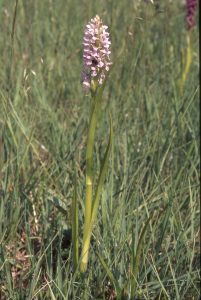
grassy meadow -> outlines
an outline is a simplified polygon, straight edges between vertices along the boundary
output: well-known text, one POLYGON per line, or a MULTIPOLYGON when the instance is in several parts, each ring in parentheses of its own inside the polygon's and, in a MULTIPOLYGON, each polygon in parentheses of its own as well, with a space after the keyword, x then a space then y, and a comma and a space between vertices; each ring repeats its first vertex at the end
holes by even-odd
POLYGON ((1 0, 0 5, 0 157, 0 299, 26 300, 103 299, 107 300, 180 299, 199 299, 200 272, 199 267, 200 248, 199 239, 199 135, 198 26, 192 30, 192 61, 183 92, 179 92, 178 83, 185 65, 186 39, 185 9, 181 1, 157 1, 154 6, 150 1, 104 0, 59 0, 23 0, 15 1, 1 0), (85 191, 86 143, 90 106, 90 97, 83 94, 81 80, 83 31, 85 26, 97 13, 109 27, 112 43, 112 56, 113 66, 104 91, 101 116, 96 133, 94 162, 96 171, 100 169, 109 134, 109 111, 113 121, 113 139, 108 170, 92 235, 87 273, 82 274, 72 268, 71 207, 75 183, 77 191, 79 210, 79 239, 81 252, 83 228, 85 191), (132 266, 143 227, 151 216, 143 241, 136 278, 132 273, 132 266), (135 285, 135 296, 131 298, 131 289, 135 285), (76 172, 76 184, 73 176, 76 172))

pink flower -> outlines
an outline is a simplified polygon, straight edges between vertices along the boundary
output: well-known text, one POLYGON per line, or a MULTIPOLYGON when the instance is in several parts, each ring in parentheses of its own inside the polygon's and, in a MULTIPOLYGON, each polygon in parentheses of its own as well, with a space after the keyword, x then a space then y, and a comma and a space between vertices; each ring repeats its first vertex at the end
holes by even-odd
POLYGON ((103 25, 102 21, 97 14, 96 17, 87 24, 85 28, 83 42, 83 60, 82 81, 84 90, 87 92, 90 90, 91 85, 91 81, 94 80, 101 86, 104 81, 106 76, 106 72, 108 72, 112 63, 111 64, 110 56, 111 52, 110 49, 111 41, 110 43, 109 33, 107 32, 108 26, 103 25))
POLYGON ((188 30, 189 30, 195 26, 195 19, 194 21, 196 9, 197 4, 197 0, 186 0, 186 12, 187 10, 186 18, 187 26, 188 30))

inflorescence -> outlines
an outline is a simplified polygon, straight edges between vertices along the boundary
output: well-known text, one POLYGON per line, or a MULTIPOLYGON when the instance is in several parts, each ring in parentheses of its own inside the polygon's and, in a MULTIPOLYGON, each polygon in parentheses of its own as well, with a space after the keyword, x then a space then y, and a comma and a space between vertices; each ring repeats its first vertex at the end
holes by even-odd
POLYGON ((197 0, 186 0, 186 12, 187 10, 186 17, 186 21, 188 30, 189 30, 195 26, 195 15, 197 3, 197 0))
POLYGON ((92 81, 101 86, 105 80, 106 74, 109 70, 112 63, 110 59, 110 53, 111 55, 110 47, 111 43, 108 31, 107 33, 108 26, 103 25, 102 21, 97 14, 96 17, 89 22, 85 27, 83 43, 84 48, 83 51, 83 61, 82 80, 84 91, 88 92, 91 88, 92 81))

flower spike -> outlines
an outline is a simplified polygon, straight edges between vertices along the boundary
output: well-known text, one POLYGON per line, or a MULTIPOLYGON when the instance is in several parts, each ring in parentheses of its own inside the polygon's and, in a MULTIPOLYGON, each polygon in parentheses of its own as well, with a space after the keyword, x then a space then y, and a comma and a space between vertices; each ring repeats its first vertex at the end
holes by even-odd
POLYGON ((84 90, 87 92, 92 88, 92 84, 98 85, 102 85, 104 81, 106 76, 106 72, 108 72, 112 63, 110 59, 110 53, 111 55, 110 46, 111 44, 109 34, 107 31, 108 27, 102 23, 102 21, 98 15, 87 24, 85 28, 83 42, 84 49, 83 50, 83 60, 82 81, 84 90))

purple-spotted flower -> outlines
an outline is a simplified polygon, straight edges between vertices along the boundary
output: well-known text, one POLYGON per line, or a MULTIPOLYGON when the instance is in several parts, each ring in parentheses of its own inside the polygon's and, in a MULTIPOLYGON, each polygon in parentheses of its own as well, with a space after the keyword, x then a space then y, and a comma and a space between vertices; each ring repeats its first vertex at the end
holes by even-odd
POLYGON ((197 4, 197 0, 186 0, 186 21, 188 30, 189 30, 195 26, 195 19, 194 21, 195 15, 197 4))
POLYGON ((97 14, 96 17, 87 24, 85 28, 83 42, 83 60, 82 81, 84 90, 87 92, 91 89, 93 83, 100 85, 102 85, 105 79, 106 74, 109 70, 111 65, 110 54, 111 54, 110 47, 111 44, 110 39, 108 31, 107 33, 108 26, 103 25, 102 21, 97 14))

